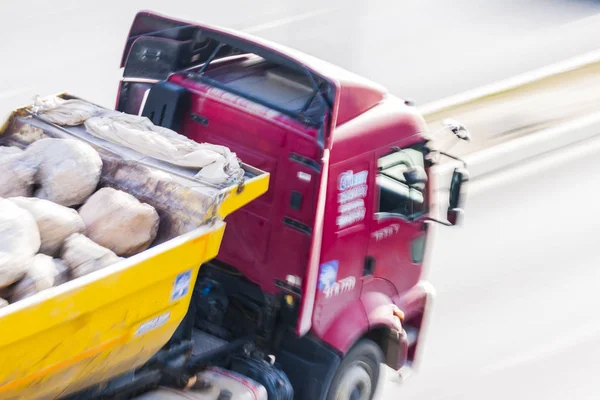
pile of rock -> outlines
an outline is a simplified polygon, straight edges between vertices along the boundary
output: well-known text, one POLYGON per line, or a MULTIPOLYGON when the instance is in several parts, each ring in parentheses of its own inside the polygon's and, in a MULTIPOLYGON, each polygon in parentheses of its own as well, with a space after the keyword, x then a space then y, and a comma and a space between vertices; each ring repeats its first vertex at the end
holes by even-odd
POLYGON ((13 147, 0 147, 0 254, 0 298, 0 305, 15 302, 44 290, 106 267, 126 257, 136 254, 148 248, 156 238, 159 226, 159 215, 153 207, 137 200, 134 196, 119 190, 98 187, 102 171, 102 159, 93 147, 84 142, 74 139, 45 138, 36 141, 24 149, 13 147))

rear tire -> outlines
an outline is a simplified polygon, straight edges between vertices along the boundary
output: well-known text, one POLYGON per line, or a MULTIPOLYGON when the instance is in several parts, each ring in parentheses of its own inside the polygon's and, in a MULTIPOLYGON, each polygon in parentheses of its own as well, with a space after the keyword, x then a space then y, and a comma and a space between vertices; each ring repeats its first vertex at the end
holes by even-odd
POLYGON ((384 358, 383 353, 377 344, 370 340, 366 339, 362 339, 353 347, 342 361, 333 379, 326 398, 328 400, 372 400, 375 394, 378 385, 381 366, 384 358))

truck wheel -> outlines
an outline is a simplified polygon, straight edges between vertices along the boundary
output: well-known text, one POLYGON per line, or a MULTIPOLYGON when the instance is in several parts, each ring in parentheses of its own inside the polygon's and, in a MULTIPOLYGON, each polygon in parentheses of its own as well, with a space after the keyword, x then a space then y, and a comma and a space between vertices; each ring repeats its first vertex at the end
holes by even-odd
POLYGON ((342 361, 333 379, 327 396, 327 400, 369 400, 373 399, 378 383, 381 364, 383 362, 384 356, 379 346, 370 340, 362 339, 354 346, 342 361))

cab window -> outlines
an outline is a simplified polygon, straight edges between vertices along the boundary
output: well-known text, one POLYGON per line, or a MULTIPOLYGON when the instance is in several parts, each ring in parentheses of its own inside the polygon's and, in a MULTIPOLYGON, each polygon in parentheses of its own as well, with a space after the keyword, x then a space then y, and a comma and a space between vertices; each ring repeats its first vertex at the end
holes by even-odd
POLYGON ((418 146, 396 149, 381 157, 377 160, 378 172, 376 178, 376 183, 379 194, 379 201, 377 214, 394 214, 409 218, 413 218, 427 212, 426 185, 427 178, 425 174, 426 165, 424 148, 423 144, 418 146))

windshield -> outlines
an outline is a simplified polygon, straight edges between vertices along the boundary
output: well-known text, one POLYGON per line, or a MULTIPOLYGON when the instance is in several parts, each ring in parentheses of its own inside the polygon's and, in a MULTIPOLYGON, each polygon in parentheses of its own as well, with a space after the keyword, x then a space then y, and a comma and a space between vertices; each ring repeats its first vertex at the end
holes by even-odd
POLYGON ((412 219, 424 214, 428 211, 427 202, 427 179, 426 170, 430 166, 426 158, 427 150, 423 142, 414 146, 398 149, 381 157, 377 160, 378 168, 376 183, 379 190, 379 202, 378 213, 397 215, 405 218, 412 219), (421 178, 417 181, 409 181, 405 174, 420 169, 424 175, 416 175, 421 178))

